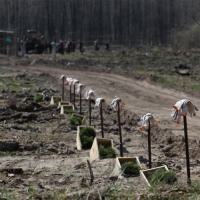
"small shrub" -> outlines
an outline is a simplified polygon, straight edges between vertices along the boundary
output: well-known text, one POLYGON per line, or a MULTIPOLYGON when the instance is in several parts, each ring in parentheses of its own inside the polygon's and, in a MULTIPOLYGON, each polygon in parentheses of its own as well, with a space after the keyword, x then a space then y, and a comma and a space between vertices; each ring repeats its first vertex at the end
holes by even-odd
POLYGON ((57 104, 61 101, 61 97, 54 97, 54 103, 57 104))
POLYGON ((139 174, 140 168, 136 162, 127 162, 123 164, 122 163, 121 169, 125 175, 131 175, 138 176, 139 174))
POLYGON ((72 125, 78 126, 81 125, 81 121, 82 121, 80 117, 76 116, 71 116, 69 119, 69 124, 72 125))
POLYGON ((43 100, 43 95, 41 94, 36 94, 34 98, 34 102, 42 102, 43 100))
POLYGON ((94 139, 96 135, 96 133, 94 129, 95 128, 89 127, 85 126, 87 127, 82 128, 80 131, 80 138, 83 150, 84 149, 90 149, 92 145, 94 139))
POLYGON ((177 178, 175 173, 171 171, 167 171, 163 169, 158 169, 160 170, 157 170, 151 174, 149 178, 148 178, 151 185, 156 185, 160 183, 169 184, 171 184, 177 181, 177 178))
POLYGON ((74 112, 73 109, 69 108, 71 109, 64 109, 64 114, 72 114, 74 112))
POLYGON ((109 147, 105 148, 104 146, 100 145, 99 148, 100 159, 111 158, 115 158, 116 156, 115 150, 111 147, 109 147))

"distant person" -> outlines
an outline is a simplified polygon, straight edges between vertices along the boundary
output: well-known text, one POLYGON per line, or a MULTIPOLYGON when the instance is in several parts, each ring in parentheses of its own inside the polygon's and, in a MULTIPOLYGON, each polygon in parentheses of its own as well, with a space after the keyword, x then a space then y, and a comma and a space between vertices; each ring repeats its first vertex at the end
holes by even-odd
POLYGON ((52 52, 52 44, 49 42, 48 46, 49 50, 49 54, 53 53, 52 52))
POLYGON ((71 51, 74 52, 75 52, 76 46, 75 42, 76 41, 72 40, 71 45, 71 51))
POLYGON ((105 42, 105 52, 109 52, 109 48, 110 46, 108 42, 105 42))
POLYGON ((64 52, 64 43, 61 39, 60 41, 60 44, 59 53, 61 53, 63 56, 64 52))
POLYGON ((83 45, 83 43, 80 39, 79 42, 79 50, 82 54, 84 52, 83 45))
POLYGON ((97 38, 94 42, 95 51, 99 51, 99 45, 98 40, 97 38))

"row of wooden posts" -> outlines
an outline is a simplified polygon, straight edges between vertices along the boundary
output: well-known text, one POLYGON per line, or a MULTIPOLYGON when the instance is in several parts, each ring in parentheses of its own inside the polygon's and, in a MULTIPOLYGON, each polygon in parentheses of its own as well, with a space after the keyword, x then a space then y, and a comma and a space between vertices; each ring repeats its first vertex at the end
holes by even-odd
MULTIPOLYGON (((183 116, 184 126, 185 145, 186 151, 186 158, 187 176, 187 180, 188 184, 191 184, 190 171, 190 166, 189 151, 188 142, 187 125, 187 121, 186 116, 187 115, 183 116)), ((120 156, 123 157, 123 150, 122 135, 121 131, 120 112, 120 108, 119 103, 121 102, 118 102, 117 105, 117 114, 119 131, 120 143, 120 156)), ((149 164, 149 168, 152 168, 151 155, 151 135, 150 122, 149 120, 148 137, 148 152, 149 164)), ((104 138, 103 126, 102 103, 101 101, 100 110, 101 126, 101 130, 102 138, 104 138)), ((64 75, 62 78, 63 83, 62 88, 62 98, 64 102, 64 87, 66 78, 64 75)), ((91 125, 91 101, 89 98, 89 125, 91 125)), ((81 90, 79 95, 80 99, 80 115, 82 112, 82 99, 81 90)), ((69 100, 71 103, 72 99, 72 90, 71 86, 73 85, 70 85, 70 89, 69 93, 70 95, 69 100)), ((75 106, 75 90, 76 84, 74 84, 74 89, 73 93, 74 95, 74 108, 75 106)))

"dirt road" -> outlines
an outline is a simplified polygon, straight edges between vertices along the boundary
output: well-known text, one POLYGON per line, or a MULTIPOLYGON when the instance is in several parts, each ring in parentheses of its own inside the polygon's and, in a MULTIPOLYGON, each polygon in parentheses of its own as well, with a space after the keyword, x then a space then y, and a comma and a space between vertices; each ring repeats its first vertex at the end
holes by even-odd
MULTIPOLYGON (((177 125, 173 122, 171 117, 172 105, 176 103, 178 100, 185 99, 190 99, 200 110, 200 100, 196 98, 181 92, 170 89, 163 88, 159 86, 153 85, 146 81, 139 81, 121 76, 107 73, 99 73, 79 71, 74 71, 66 70, 58 68, 51 68, 44 66, 29 66, 24 67, 24 66, 11 67, 11 69, 18 70, 22 70, 30 72, 38 73, 45 72, 59 78, 63 74, 67 76, 78 79, 81 83, 86 84, 88 89, 90 88, 96 91, 96 97, 100 97, 105 98, 109 105, 116 96, 124 100, 126 105, 126 109, 135 112, 137 115, 142 116, 147 113, 153 113, 156 117, 160 119, 161 123, 158 125, 162 128, 166 130, 170 130, 177 135, 183 135, 183 122, 181 125, 177 125)), ((190 116, 187 117, 189 138, 196 139, 199 141, 199 136, 200 125, 199 121, 200 115, 197 111, 197 116, 191 118, 190 116)))

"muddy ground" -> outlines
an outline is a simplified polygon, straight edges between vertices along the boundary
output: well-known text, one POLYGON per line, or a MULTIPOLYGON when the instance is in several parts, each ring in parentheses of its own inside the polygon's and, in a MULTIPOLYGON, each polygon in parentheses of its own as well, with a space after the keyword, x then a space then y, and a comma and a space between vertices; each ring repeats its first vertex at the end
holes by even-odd
MULTIPOLYGON (((183 124, 177 126, 171 118, 172 105, 182 98, 190 99, 200 110, 199 92, 190 88, 173 85, 162 87, 156 80, 155 73, 161 73, 169 76, 175 73, 175 64, 169 68, 152 64, 139 67, 138 63, 132 69, 128 68, 133 65, 130 57, 126 61, 122 55, 118 61, 110 61, 104 64, 103 59, 106 54, 102 53, 101 57, 95 57, 95 61, 90 59, 91 55, 86 58, 82 57, 77 60, 72 56, 66 59, 59 55, 56 60, 50 55, 28 55, 24 57, 12 58, 2 57, 0 64, 0 87, 1 91, 0 98, 0 128, 1 132, 0 137, 0 197, 6 199, 110 199, 125 198, 140 199, 149 195, 148 189, 140 177, 122 178, 111 178, 110 176, 115 164, 115 159, 108 159, 90 162, 95 179, 90 186, 90 173, 87 162, 89 158, 89 150, 78 151, 76 147, 76 127, 68 125, 70 114, 62 115, 56 105, 50 105, 50 97, 62 94, 62 83, 58 78, 63 74, 68 77, 77 78, 81 83, 86 84, 88 89, 96 90, 95 98, 103 97, 109 105, 116 96, 123 99, 126 105, 121 114, 121 123, 123 139, 124 155, 130 157, 138 156, 143 169, 148 169, 148 156, 147 133, 138 131, 138 120, 146 113, 152 113, 161 121, 157 127, 153 127, 151 131, 152 139, 152 166, 156 167, 164 164, 177 174, 179 183, 185 187, 187 186, 187 180, 185 153, 185 146, 183 124), (41 103, 34 102, 34 96, 38 93, 45 93, 45 101, 41 103), (137 73, 139 68, 144 73, 137 73)), ((187 116, 192 181, 198 180, 200 176, 200 142, 199 133, 200 127, 198 111, 196 117, 187 116)), ((105 109, 103 113, 105 137, 112 139, 118 156, 120 155, 119 148, 119 136, 116 110, 105 109)), ((101 137, 100 115, 98 110, 92 104, 92 124, 96 129, 98 137, 101 137)), ((86 118, 88 124, 88 103, 83 102, 82 113, 86 118)), ((198 65, 190 71, 190 77, 198 78, 194 75, 198 74, 198 65)), ((65 100, 69 102, 69 86, 65 86, 65 100)), ((189 78, 178 74, 175 80, 180 82, 189 78)), ((79 96, 77 95, 75 112, 79 113, 79 96)), ((163 189, 162 196, 170 195, 163 189)))

